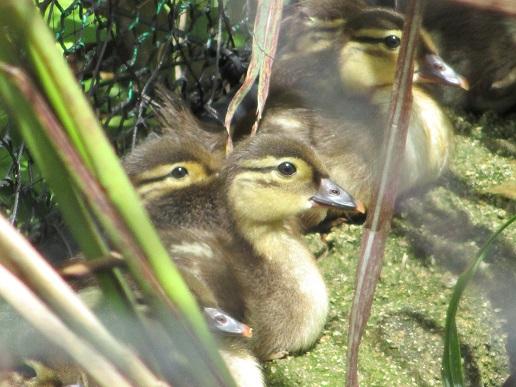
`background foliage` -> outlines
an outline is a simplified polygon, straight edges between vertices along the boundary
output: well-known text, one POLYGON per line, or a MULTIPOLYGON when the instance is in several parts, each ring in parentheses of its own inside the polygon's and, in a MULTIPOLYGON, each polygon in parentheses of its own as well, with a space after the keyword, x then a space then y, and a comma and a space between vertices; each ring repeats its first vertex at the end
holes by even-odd
MULTIPOLYGON (((181 94, 195 112, 206 118, 222 122, 226 96, 236 90, 247 65, 249 54, 248 12, 243 1, 231 2, 226 8, 221 1, 124 0, 34 0, 35 4, 54 33, 59 46, 92 104, 100 121, 110 138, 118 154, 122 155, 153 128, 153 115, 150 103, 155 84, 163 84, 181 94)), ((24 233, 37 242, 56 231, 60 232, 60 224, 53 199, 20 139, 15 134, 5 112, 0 111, 0 206, 24 233)))

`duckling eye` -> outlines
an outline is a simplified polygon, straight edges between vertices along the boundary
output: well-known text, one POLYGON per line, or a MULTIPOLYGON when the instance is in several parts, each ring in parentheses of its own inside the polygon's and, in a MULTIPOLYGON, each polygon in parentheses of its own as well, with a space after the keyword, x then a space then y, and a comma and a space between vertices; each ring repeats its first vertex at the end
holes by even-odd
POLYGON ((390 49, 394 49, 400 46, 401 41, 399 37, 395 35, 390 35, 384 38, 384 44, 390 49))
POLYGON ((188 171, 186 168, 182 167, 177 167, 173 169, 170 174, 171 176, 177 179, 180 179, 188 175, 188 171))
POLYGON ((290 176, 294 174, 297 170, 294 164, 293 164, 289 162, 281 162, 283 163, 279 164, 277 168, 280 173, 286 176, 290 176))

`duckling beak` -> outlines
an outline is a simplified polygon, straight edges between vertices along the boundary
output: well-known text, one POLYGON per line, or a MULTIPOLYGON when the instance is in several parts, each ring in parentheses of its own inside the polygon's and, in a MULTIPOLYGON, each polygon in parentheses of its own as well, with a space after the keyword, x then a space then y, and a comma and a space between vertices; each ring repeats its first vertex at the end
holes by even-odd
POLYGON ((426 54, 419 68, 414 74, 413 82, 422 83, 436 83, 459 87, 465 90, 469 90, 469 84, 467 80, 447 64, 440 56, 433 54, 426 54))
POLYGON ((319 190, 311 199, 315 206, 332 207, 339 209, 348 210, 365 213, 364 205, 359 201, 353 198, 351 194, 350 194, 341 187, 328 178, 321 178, 319 190))
POLYGON ((253 333, 251 328, 247 325, 235 319, 220 309, 216 308, 204 307, 203 309, 205 314, 208 318, 208 325, 210 329, 217 333, 222 334, 230 335, 241 336, 248 338, 252 337, 253 333))

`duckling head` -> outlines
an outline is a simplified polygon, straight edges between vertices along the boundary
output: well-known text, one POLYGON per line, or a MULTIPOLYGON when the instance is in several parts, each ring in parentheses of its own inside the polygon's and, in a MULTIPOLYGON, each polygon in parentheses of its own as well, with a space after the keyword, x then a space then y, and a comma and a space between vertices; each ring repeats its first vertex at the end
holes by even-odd
MULTIPOLYGON (((404 19, 402 15, 388 9, 374 8, 364 11, 349 19, 345 26, 349 40, 343 44, 338 58, 340 75, 344 88, 360 94, 369 94, 379 88, 391 87, 394 82, 396 68, 402 37, 402 32, 404 19)), ((438 83, 455 86, 467 89, 468 85, 466 80, 452 69, 438 54, 434 44, 426 31, 421 30, 418 42, 416 60, 414 66, 414 83, 438 83)))
POLYGON ((229 157, 221 175, 225 177, 228 202, 237 220, 256 223, 269 223, 280 222, 315 207, 333 207, 353 211, 363 207, 350 194, 331 180, 325 168, 311 149, 302 143, 290 138, 277 135, 260 134, 241 143, 229 157))
POLYGON ((129 154, 123 160, 124 167, 136 189, 145 203, 163 196, 174 191, 207 181, 216 174, 219 168, 219 160, 215 157, 196 140, 185 135, 181 137, 165 135, 161 136, 154 136, 138 146, 129 154))

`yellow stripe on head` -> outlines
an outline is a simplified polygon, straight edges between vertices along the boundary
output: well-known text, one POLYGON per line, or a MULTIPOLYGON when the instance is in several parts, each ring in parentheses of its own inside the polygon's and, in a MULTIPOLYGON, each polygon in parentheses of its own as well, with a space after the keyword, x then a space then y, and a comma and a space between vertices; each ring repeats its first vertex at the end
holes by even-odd
POLYGON ((137 191, 145 202, 158 198, 169 193, 209 179, 209 174, 204 165, 194 161, 186 161, 171 164, 159 165, 152 169, 144 172, 134 177, 133 181, 136 187, 137 191))

